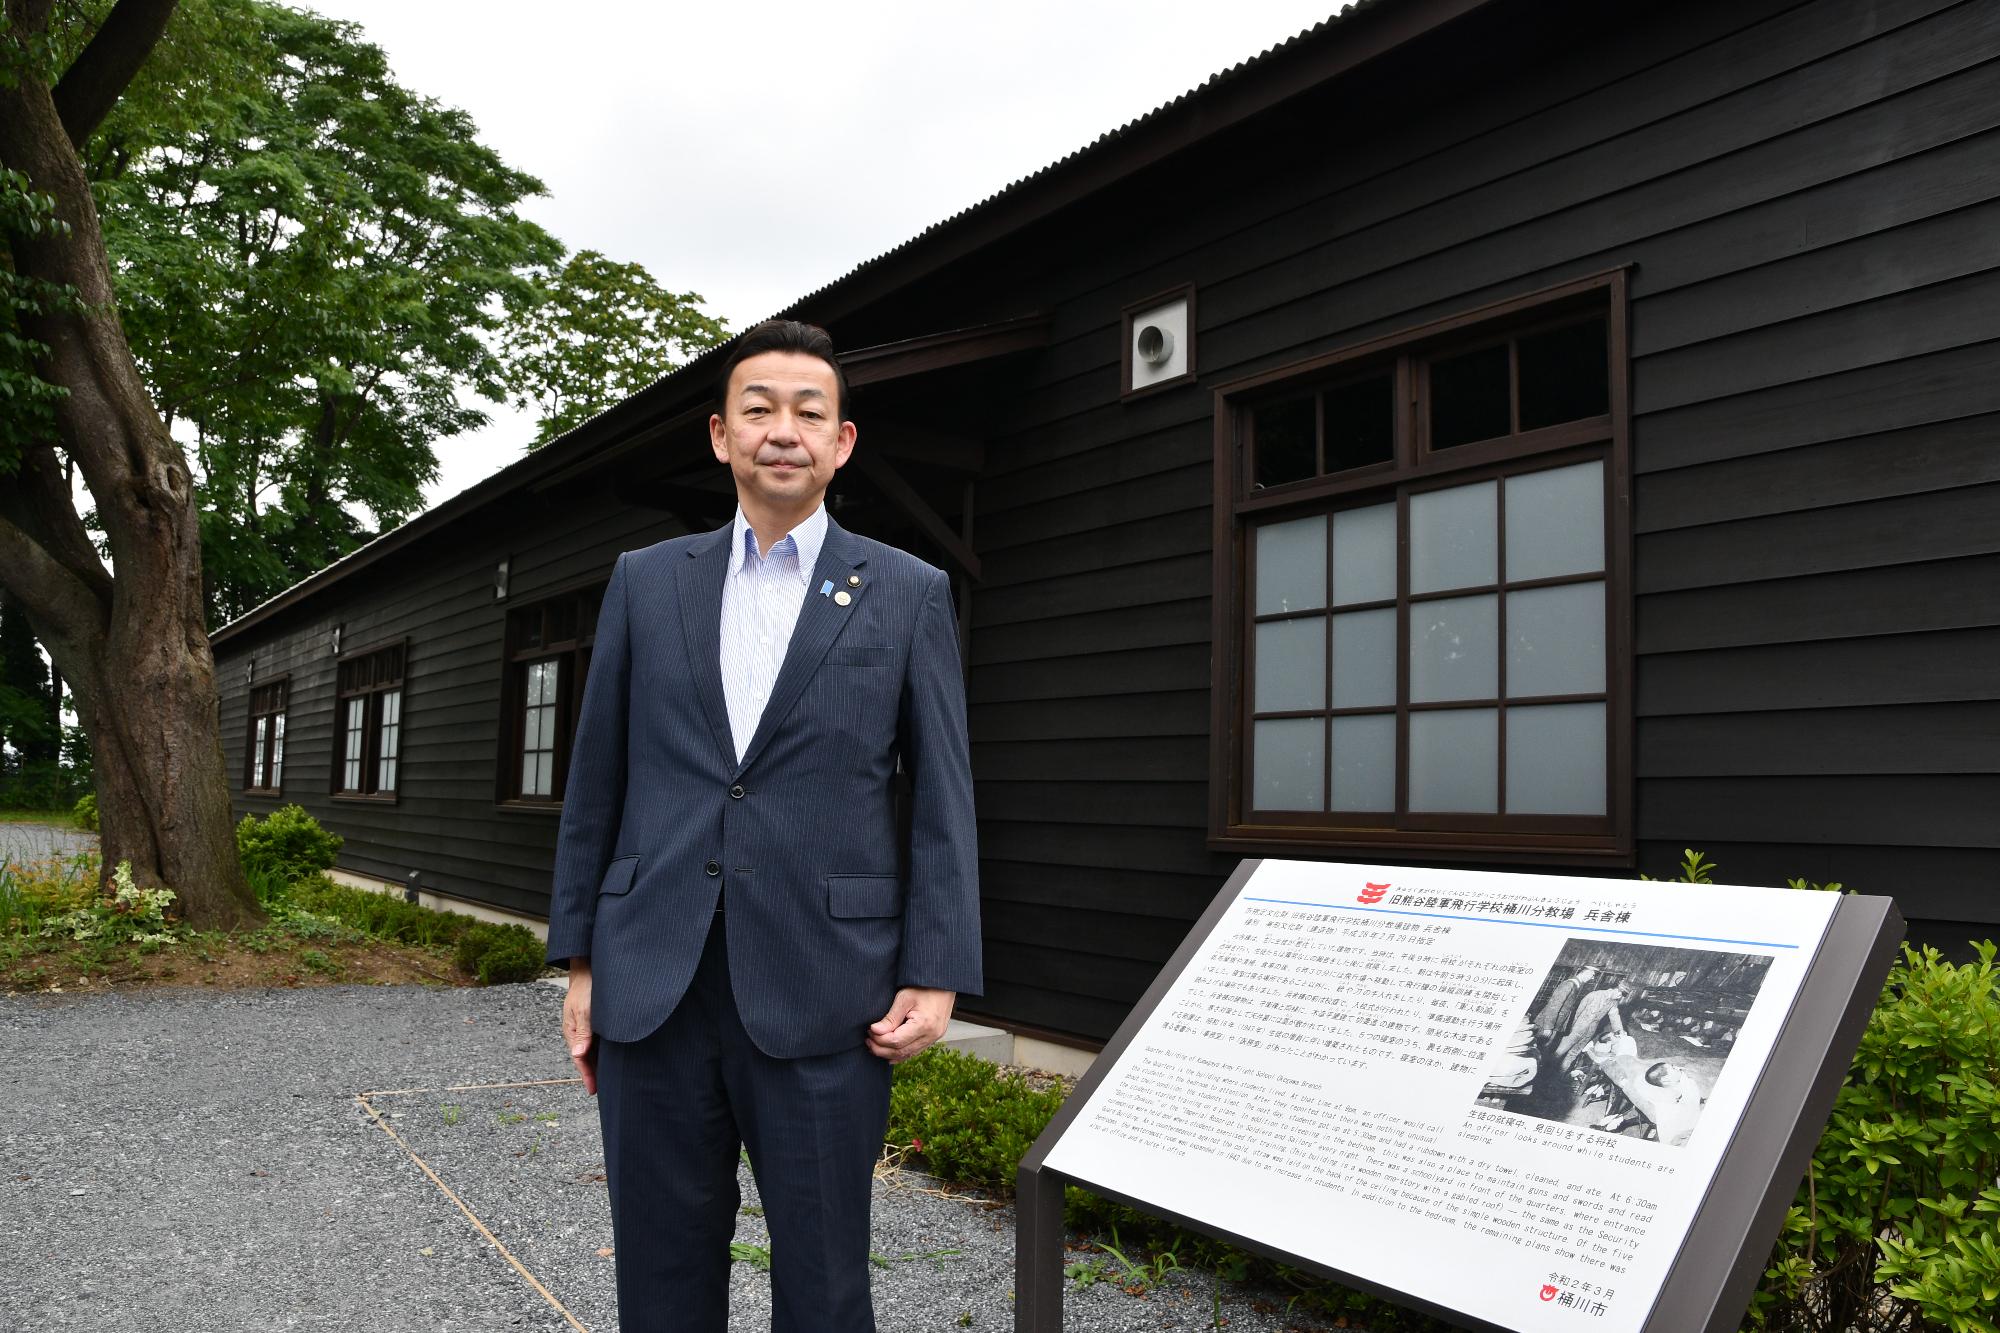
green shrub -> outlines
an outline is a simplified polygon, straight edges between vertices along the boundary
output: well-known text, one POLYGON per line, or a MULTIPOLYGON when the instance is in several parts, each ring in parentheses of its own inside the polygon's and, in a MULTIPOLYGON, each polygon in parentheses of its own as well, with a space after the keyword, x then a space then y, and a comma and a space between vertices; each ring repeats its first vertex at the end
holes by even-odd
POLYGON ((94 793, 87 793, 78 799, 74 807, 72 816, 77 828, 87 831, 94 832, 99 831, 99 817, 96 797, 94 793))
POLYGON ((464 915, 426 908, 392 895, 345 886, 320 875, 297 881, 287 895, 290 907, 332 919, 377 938, 423 947, 441 947, 455 944, 477 922, 464 915))
POLYGON ((1016 1168, 1063 1100, 1062 1087, 1036 1091, 1016 1072, 1004 1070, 987 1061, 946 1048, 934 1047, 896 1067, 891 1088, 888 1140, 895 1145, 915 1147, 935 1176, 1008 1194, 1013 1188, 1016 1168))
POLYGON ((481 986, 533 980, 544 971, 545 945, 530 931, 522 925, 473 922, 457 939, 456 960, 461 969, 476 976, 481 986))
POLYGON ((246 875, 260 882, 286 885, 332 868, 344 839, 326 830, 300 806, 288 803, 261 820, 247 814, 237 826, 236 835, 240 859, 246 875))
POLYGON ((1992 941, 1977 945, 1977 962, 1955 967, 1933 949, 1905 950, 1878 1003, 1752 1306, 1747 1327, 1785 1333, 1918 1329, 1970 1333, 1995 1333, 1994 1311, 2000 1298, 2000 1062, 2000 979, 1992 941))

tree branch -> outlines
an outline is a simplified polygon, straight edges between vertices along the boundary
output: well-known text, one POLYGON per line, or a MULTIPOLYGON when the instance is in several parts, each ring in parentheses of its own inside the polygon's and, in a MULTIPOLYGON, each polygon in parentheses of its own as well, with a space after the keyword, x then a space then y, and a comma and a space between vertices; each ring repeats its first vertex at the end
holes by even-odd
POLYGON ((119 0, 94 36, 58 82, 52 94, 63 126, 72 144, 81 150, 116 102, 161 37, 178 0, 119 0))
MULTIPOLYGON (((73 664, 86 657, 91 646, 102 642, 107 612, 90 587, 47 552, 5 514, 0 514, 0 585, 14 603, 26 611, 37 636, 60 662, 73 664)), ((75 679, 74 667, 67 672, 75 679)))
POLYGON ((111 593, 111 579, 74 508, 71 484, 65 467, 51 446, 43 445, 24 450, 15 476, 0 483, 0 516, 13 524, 50 559, 58 563, 108 605, 111 593))

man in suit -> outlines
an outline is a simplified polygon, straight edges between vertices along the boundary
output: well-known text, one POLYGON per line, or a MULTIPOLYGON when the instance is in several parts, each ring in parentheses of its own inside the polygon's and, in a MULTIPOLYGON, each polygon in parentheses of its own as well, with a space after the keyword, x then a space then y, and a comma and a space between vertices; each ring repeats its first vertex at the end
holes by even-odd
POLYGON ((724 369, 720 409, 710 420, 712 451, 731 470, 740 506, 731 527, 621 555, 605 593, 566 789, 552 894, 548 955, 572 972, 562 1021, 571 1056, 599 1101, 612 1206, 621 1325, 627 1332, 723 1333, 739 1142, 746 1146, 773 1241, 774 1331, 866 1333, 874 1328, 867 1273, 869 1190, 886 1123, 890 1067, 943 1035, 956 995, 982 986, 972 799, 956 628, 947 576, 902 552, 844 531, 825 514, 824 493, 856 444, 841 372, 824 330, 775 320, 742 334, 724 369), (894 784, 899 768, 908 780, 907 832, 899 833, 894 784))

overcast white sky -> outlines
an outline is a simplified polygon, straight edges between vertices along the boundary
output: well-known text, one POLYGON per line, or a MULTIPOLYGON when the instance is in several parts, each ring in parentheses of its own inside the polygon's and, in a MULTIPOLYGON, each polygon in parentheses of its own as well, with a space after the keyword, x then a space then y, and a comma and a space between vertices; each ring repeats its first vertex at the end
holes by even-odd
MULTIPOLYGON (((764 317, 955 212, 1328 16, 1339 0, 1163 0, 1144 5, 1098 0, 1017 0, 1005 6, 910 0, 775 1, 759 4, 493 0, 300 0, 307 8, 360 24, 406 86, 469 112, 483 141, 550 190, 523 210, 570 246, 644 264, 663 286, 696 292, 735 329, 764 317)), ((443 478, 427 495, 433 505, 519 457, 530 423, 492 406, 493 426, 439 445, 443 478)))

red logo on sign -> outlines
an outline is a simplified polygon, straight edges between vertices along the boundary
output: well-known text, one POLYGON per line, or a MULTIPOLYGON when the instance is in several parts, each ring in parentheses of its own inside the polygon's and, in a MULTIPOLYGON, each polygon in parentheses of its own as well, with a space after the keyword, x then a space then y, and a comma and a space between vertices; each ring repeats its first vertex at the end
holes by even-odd
POLYGON ((1541 1287, 1539 1294, 1540 1299, 1545 1302, 1554 1300, 1559 1293, 1559 1288, 1553 1285, 1545 1284, 1541 1287))
POLYGON ((1358 901, 1364 904, 1373 904, 1381 901, 1391 886, 1387 884, 1365 883, 1363 889, 1358 895, 1358 901))

